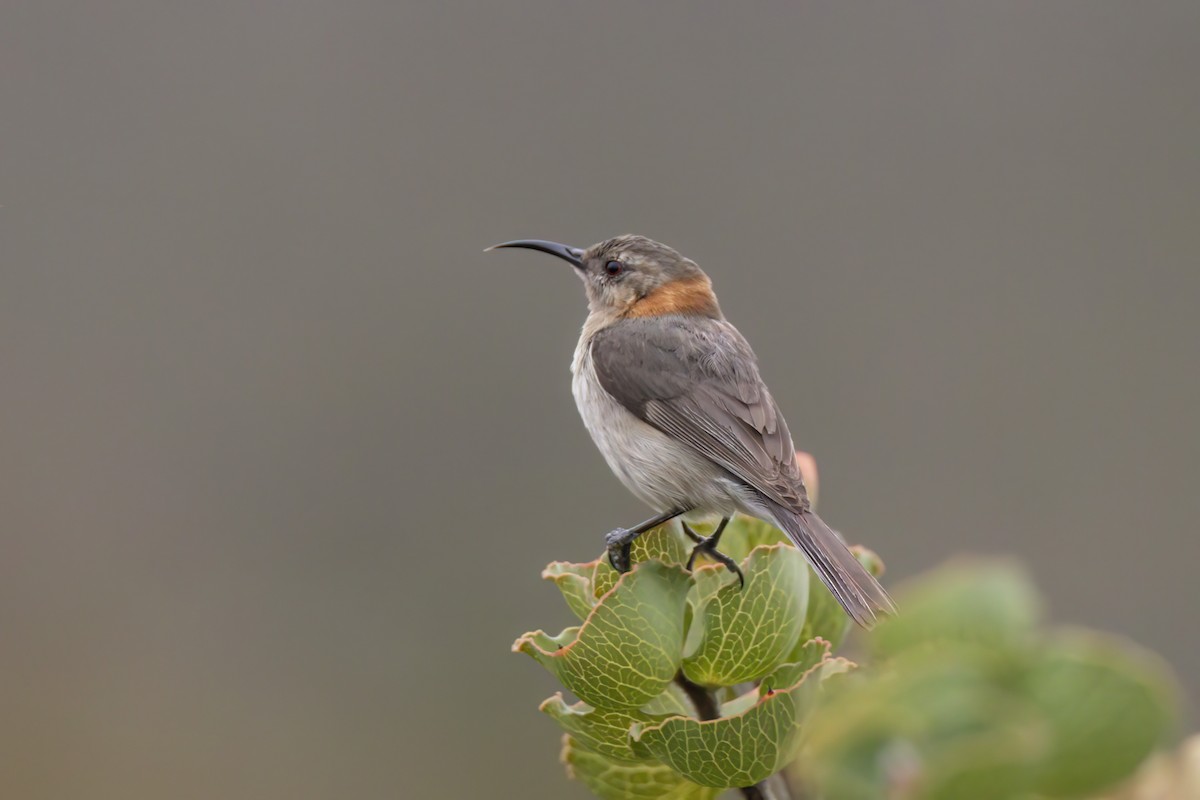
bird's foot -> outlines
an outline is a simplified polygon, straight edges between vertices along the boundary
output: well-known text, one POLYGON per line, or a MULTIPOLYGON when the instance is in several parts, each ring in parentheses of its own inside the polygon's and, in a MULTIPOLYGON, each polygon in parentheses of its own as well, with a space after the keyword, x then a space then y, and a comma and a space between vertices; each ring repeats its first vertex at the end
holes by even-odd
POLYGON ((631 567, 631 544, 638 534, 626 528, 618 528, 604 535, 609 562, 617 572, 622 573, 630 571, 631 567))
POLYGON ((723 565, 738 577, 740 588, 744 588, 745 584, 744 574, 734 559, 717 550, 718 543, 729 518, 723 518, 714 533, 708 537, 702 537, 691 529, 686 522, 681 521, 681 525, 684 532, 696 545, 693 549, 686 565, 687 570, 692 571, 697 556, 702 554, 723 565))

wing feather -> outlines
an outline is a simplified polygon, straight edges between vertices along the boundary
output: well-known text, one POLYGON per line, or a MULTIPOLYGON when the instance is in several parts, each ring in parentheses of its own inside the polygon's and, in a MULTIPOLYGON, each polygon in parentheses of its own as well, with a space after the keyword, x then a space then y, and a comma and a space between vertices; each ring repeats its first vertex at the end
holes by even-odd
POLYGON ((591 356, 599 382, 610 395, 645 422, 686 443, 774 501, 795 511, 807 510, 809 503, 796 465, 792 440, 784 418, 760 376, 753 350, 735 328, 723 319, 667 316, 626 320, 597 333, 592 339, 591 356))

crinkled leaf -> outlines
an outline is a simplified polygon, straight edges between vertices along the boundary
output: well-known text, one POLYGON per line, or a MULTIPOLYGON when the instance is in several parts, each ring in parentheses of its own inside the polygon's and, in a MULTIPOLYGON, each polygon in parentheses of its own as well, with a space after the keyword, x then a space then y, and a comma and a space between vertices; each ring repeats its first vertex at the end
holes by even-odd
POLYGON ((560 561, 556 561, 547 566, 542 575, 543 579, 552 580, 560 590, 573 613, 581 620, 587 619, 598 598, 592 592, 592 577, 596 566, 595 562, 579 564, 560 561))
MULTIPOLYGON (((751 708, 760 699, 776 689, 794 686, 814 667, 830 657, 830 644, 820 639, 808 641, 803 648, 797 648, 798 660, 781 666, 762 680, 758 686, 754 686, 739 696, 735 696, 721 704, 720 710, 723 717, 734 716, 751 708)), ((843 660, 844 665, 850 665, 850 662, 843 660)))
POLYGON ((678 520, 657 527, 635 540, 631 553, 636 563, 643 560, 655 559, 668 564, 684 565, 689 560, 693 544, 683 533, 678 520))
POLYGON ((1096 634, 1072 633, 1051 644, 1032 666, 1026 682, 1030 698, 1045 714, 1054 732, 1052 753, 1045 761, 1038 784, 1040 792, 1053 797, 1076 797, 1089 795, 1131 774, 1140 762, 1163 740, 1173 724, 1173 686, 1165 668, 1153 656, 1127 643, 1096 634))
POLYGON ((689 782, 661 763, 645 763, 633 764, 617 762, 584 748, 570 736, 564 734, 564 743, 561 759, 566 766, 569 777, 580 780, 596 795, 607 800, 714 800, 720 791, 689 782))
POLYGON ((651 700, 640 709, 649 716, 660 717, 675 715, 687 715, 692 713, 692 706, 685 692, 676 682, 671 682, 664 692, 651 700))
POLYGON ((884 620, 873 633, 871 644, 877 653, 886 656, 894 655, 910 647, 941 641, 991 648, 999 653, 1028 642, 1039 615, 1038 597, 1025 572, 1014 564, 1003 562, 984 562, 976 564, 951 564, 937 569, 900 594, 898 615, 884 620))
POLYGON ((606 554, 602 556, 592 563, 594 564, 592 578, 592 590, 595 600, 599 598, 613 589, 620 577, 620 573, 613 569, 606 554))
POLYGON ((799 682, 812 668, 830 658, 832 648, 830 642, 817 638, 805 642, 794 650, 794 657, 790 662, 780 666, 762 681, 761 686, 764 690, 768 690, 792 686, 799 682))
POLYGON ((551 671, 565 687, 591 706, 604 709, 638 708, 662 693, 680 667, 686 596, 691 583, 690 576, 679 567, 648 560, 622 577, 613 590, 600 599, 580 628, 569 628, 554 638, 539 630, 520 637, 513 645, 514 651, 525 652, 551 671))
MULTIPOLYGON (((692 544, 684 535, 677 522, 672 521, 646 532, 633 541, 631 552, 631 560, 634 565, 653 560, 668 564, 686 565, 690 555, 692 544)), ((597 599, 612 589, 620 575, 612 567, 606 553, 593 562, 592 589, 594 595, 597 599)))
MULTIPOLYGON (((734 695, 720 704, 720 717, 730 717, 742 714, 754 706, 766 693, 767 689, 752 685, 749 689, 738 695, 734 695)), ((765 681, 762 686, 767 687, 765 681)))
POLYGON ((633 727, 633 738, 679 774, 698 784, 718 788, 749 786, 766 779, 793 759, 798 748, 801 724, 815 700, 822 676, 848 668, 849 664, 841 659, 831 659, 815 667, 795 685, 782 690, 762 692, 758 702, 740 714, 703 722, 688 717, 673 717, 656 724, 633 727))
POLYGON ((804 621, 808 596, 808 570, 802 554, 788 544, 757 547, 741 564, 745 577, 745 587, 741 587, 736 577, 722 565, 701 567, 694 572, 695 587, 689 598, 694 610, 683 662, 684 673, 693 682, 707 686, 726 686, 760 678, 782 663, 795 645, 804 621))
POLYGON ((635 723, 645 723, 653 720, 652 716, 640 710, 632 709, 607 711, 593 708, 582 702, 567 706, 561 692, 543 702, 539 709, 553 718, 583 748, 617 762, 636 763, 655 760, 641 747, 635 749, 629 735, 630 727, 635 723))

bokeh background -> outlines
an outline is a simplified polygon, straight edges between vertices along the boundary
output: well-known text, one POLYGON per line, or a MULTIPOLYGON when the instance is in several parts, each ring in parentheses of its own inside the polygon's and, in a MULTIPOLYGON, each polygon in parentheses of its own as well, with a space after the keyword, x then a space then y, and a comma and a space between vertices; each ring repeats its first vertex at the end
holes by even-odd
POLYGON ((1194 699, 1199 690, 1200 328, 1200 3, 1180 2, 636 4, 339 2, 4 2, 0 19, 0 794, 14 798, 584 797, 560 772, 557 729, 534 708, 557 684, 533 662, 507 652, 518 633, 570 621, 553 587, 537 578, 546 561, 594 557, 605 531, 645 513, 609 474, 575 415, 566 369, 583 315, 582 291, 567 267, 539 254, 480 250, 508 237, 543 237, 583 245, 627 231, 670 242, 710 271, 728 315, 753 342, 799 443, 819 458, 825 518, 887 559, 893 584, 956 553, 1014 554, 1048 593, 1050 618, 1120 631, 1166 655, 1194 699))

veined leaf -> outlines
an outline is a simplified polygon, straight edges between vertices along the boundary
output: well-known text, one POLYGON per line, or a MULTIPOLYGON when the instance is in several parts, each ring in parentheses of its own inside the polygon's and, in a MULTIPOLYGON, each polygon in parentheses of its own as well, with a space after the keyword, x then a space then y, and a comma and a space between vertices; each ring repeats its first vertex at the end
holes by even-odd
POLYGON ((633 726, 633 739, 682 776, 700 785, 721 788, 750 786, 776 773, 795 757, 800 741, 801 724, 815 701, 821 680, 827 675, 846 670, 851 665, 843 659, 829 659, 812 668, 795 685, 775 691, 765 690, 753 706, 739 714, 704 722, 686 717, 671 717, 659 723, 633 726))
POLYGON ((634 709, 607 711, 596 709, 582 702, 567 706, 560 692, 543 702, 539 709, 553 718, 583 748, 614 761, 624 763, 639 763, 655 760, 641 746, 635 750, 630 738, 630 728, 635 723, 644 723, 654 720, 652 716, 640 710, 634 709))
POLYGON ((742 713, 753 707, 763 697, 781 687, 790 687, 799 682, 808 671, 831 656, 829 642, 815 638, 796 650, 797 660, 783 665, 766 677, 756 686, 721 704, 720 711, 722 717, 731 717, 742 713))
MULTIPOLYGON (((631 549, 631 561, 635 565, 655 559, 665 564, 682 565, 686 564, 691 552, 691 543, 684 535, 677 521, 671 521, 648 531, 634 540, 631 549)), ((594 597, 598 598, 611 590, 621 575, 612 568, 606 553, 593 562, 592 587, 594 597)))
POLYGON ((727 686, 760 678, 785 661, 796 643, 804 623, 808 598, 808 569, 803 556, 789 544, 756 547, 741 564, 745 577, 744 589, 723 564, 697 568, 694 574, 695 586, 689 598, 693 606, 693 618, 683 660, 683 671, 692 682, 707 686, 727 686))
POLYGON ((564 735, 564 743, 561 759, 566 766, 569 777, 580 780, 595 794, 605 800, 714 800, 720 791, 689 782, 661 763, 645 763, 633 764, 616 762, 604 756, 587 750, 569 735, 564 735))
POLYGON ((678 670, 681 660, 686 595, 691 584, 690 576, 680 567, 649 561, 639 565, 620 579, 612 591, 602 597, 579 628, 567 628, 555 638, 541 631, 525 634, 514 643, 513 650, 528 654, 552 672, 566 688, 593 707, 612 710, 640 707, 663 692, 678 670))
MULTIPOLYGON (((724 553, 740 563, 757 547, 789 542, 787 538, 778 528, 762 520, 742 514, 737 514, 730 521, 722 535, 719 549, 724 553)), ((702 535, 711 534, 714 525, 696 526, 695 531, 702 535)))
POLYGON ((554 582, 560 590, 573 613, 582 621, 589 615, 597 600, 592 589, 592 579, 596 565, 595 561, 580 564, 560 561, 556 561, 548 565, 542 573, 543 578, 554 582))

